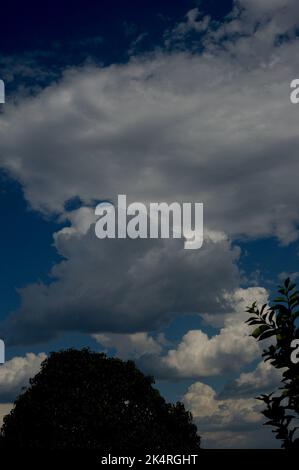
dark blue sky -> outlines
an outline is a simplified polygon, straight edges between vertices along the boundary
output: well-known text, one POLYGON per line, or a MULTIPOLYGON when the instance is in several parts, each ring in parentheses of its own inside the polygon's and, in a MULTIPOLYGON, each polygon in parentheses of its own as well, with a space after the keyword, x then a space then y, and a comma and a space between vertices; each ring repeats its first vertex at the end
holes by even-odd
POLYGON ((227 0, 222 1, 212 0, 197 1, 191 0, 177 1, 165 0, 153 2, 149 0, 125 2, 121 0, 81 1, 48 1, 39 2, 30 1, 22 2, 4 2, 1 9, 2 24, 0 34, 1 53, 12 54, 17 54, 35 50, 46 50, 54 48, 59 43, 67 44, 81 41, 91 38, 102 37, 106 44, 109 42, 109 50, 103 47, 102 51, 106 60, 111 61, 125 52, 132 36, 145 32, 149 34, 149 42, 151 46, 158 44, 167 24, 171 25, 180 19, 190 9, 199 5, 204 13, 212 15, 216 19, 220 19, 230 11, 232 2, 227 0))
POLYGON ((13 94, 17 87, 26 87, 34 92, 45 87, 52 81, 58 80, 66 67, 83 64, 90 61, 105 65, 127 62, 132 45, 138 40, 138 44, 134 45, 135 53, 149 52, 163 45, 165 31, 174 27, 177 22, 182 20, 187 11, 200 5, 201 13, 210 15, 216 21, 223 19, 231 11, 232 0, 225 0, 220 2, 216 0, 187 0, 174 2, 169 0, 153 2, 148 0, 124 2, 120 0, 110 1, 53 1, 6 2, 2 6, 2 18, 5 18, 0 28, 0 70, 6 82, 7 97, 13 94), (36 74, 26 73, 28 64, 31 70, 36 70, 36 74), (12 74, 11 61, 14 65, 12 74), (20 67, 24 63, 26 67, 20 67))
POLYGON ((56 251, 52 246, 52 234, 60 226, 53 221, 44 219, 37 213, 31 210, 24 199, 21 187, 18 183, 10 179, 2 172, 0 175, 1 189, 0 194, 1 232, 0 257, 1 258, 0 281, 0 317, 3 318, 9 310, 15 309, 19 303, 19 297, 15 288, 21 288, 29 282, 33 282, 38 279, 47 281, 47 273, 55 262, 59 259, 56 251))

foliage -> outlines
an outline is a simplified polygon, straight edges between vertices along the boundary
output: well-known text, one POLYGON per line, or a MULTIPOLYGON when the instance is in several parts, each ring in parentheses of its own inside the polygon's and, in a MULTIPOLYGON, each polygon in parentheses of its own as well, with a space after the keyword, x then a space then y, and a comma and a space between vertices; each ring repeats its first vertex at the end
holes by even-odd
POLYGON ((293 351, 292 344, 293 340, 299 338, 299 329, 297 325, 297 320, 299 316, 299 292, 296 288, 296 284, 291 282, 289 277, 279 289, 279 297, 275 298, 272 306, 263 305, 261 309, 257 308, 256 302, 246 310, 252 315, 247 321, 248 325, 255 326, 252 336, 259 341, 269 338, 274 339, 274 343, 269 346, 264 350, 262 355, 265 361, 270 361, 273 366, 278 369, 282 369, 282 385, 279 390, 270 394, 261 395, 258 399, 263 401, 266 405, 266 409, 262 412, 268 420, 265 424, 273 426, 276 438, 282 440, 282 447, 287 448, 299 447, 299 437, 296 438, 296 432, 298 428, 294 423, 299 417, 299 363, 295 364, 291 359, 291 355, 293 351))
POLYGON ((52 353, 42 364, 40 372, 30 381, 30 387, 19 396, 11 413, 5 417, 2 429, 2 448, 82 448, 95 449, 108 453, 127 455, 137 452, 167 452, 184 453, 195 452, 199 450, 200 439, 190 413, 186 411, 183 404, 168 404, 153 386, 153 379, 142 374, 131 360, 126 362, 119 359, 109 358, 104 354, 92 352, 88 349, 79 350, 70 349, 52 353))

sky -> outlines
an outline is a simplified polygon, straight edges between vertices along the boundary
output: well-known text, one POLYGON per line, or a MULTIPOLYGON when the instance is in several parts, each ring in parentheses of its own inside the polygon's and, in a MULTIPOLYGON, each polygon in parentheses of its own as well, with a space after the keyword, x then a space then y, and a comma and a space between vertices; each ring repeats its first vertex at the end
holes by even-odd
POLYGON ((87 1, 13 2, 2 5, 0 39, 0 78, 5 81, 6 103, 0 105, 0 196, 1 230, 0 337, 6 344, 6 363, 0 366, 0 418, 10 410, 14 399, 51 350, 84 346, 126 359, 133 359, 141 370, 156 377, 156 385, 168 401, 182 400, 193 415, 205 448, 273 448, 279 446, 268 428, 262 425, 261 405, 253 397, 273 390, 280 381, 279 372, 261 360, 262 347, 248 334, 246 307, 256 301, 260 305, 271 300, 278 285, 288 276, 299 278, 298 137, 298 107, 290 102, 290 82, 298 76, 298 42, 299 12, 296 0, 172 1, 87 1), (202 202, 204 206, 204 245, 198 250, 185 250, 183 240, 98 240, 94 230, 96 201, 116 201, 118 194, 126 194, 131 202, 202 202))

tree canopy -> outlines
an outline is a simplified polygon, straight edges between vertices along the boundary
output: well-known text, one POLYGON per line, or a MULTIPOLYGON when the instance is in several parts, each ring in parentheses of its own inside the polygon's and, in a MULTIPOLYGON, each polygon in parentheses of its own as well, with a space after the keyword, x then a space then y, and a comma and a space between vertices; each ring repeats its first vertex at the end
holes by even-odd
POLYGON ((153 386, 153 378, 144 375, 131 360, 127 362, 85 349, 80 350, 69 349, 58 352, 54 352, 42 363, 40 372, 30 380, 30 386, 17 398, 10 414, 5 417, 1 432, 1 446, 5 448, 45 448, 49 449, 74 448, 94 449, 117 454, 135 452, 173 452, 178 453, 199 452, 200 439, 190 413, 186 411, 182 403, 168 404, 153 386))

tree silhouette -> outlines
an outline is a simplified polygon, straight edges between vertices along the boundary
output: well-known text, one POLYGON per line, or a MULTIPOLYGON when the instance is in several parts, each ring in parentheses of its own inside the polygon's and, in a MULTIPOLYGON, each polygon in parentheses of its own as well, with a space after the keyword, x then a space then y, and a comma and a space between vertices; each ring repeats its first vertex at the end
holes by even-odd
POLYGON ((287 448, 299 448, 299 438, 296 436, 298 427, 294 424, 299 417, 299 363, 295 363, 292 358, 292 354, 294 350, 294 340, 299 339, 298 317, 299 319, 299 292, 296 288, 296 284, 291 282, 289 277, 278 291, 280 296, 274 299, 273 305, 268 308, 266 304, 259 310, 255 303, 246 310, 252 315, 247 321, 247 323, 256 327, 251 335, 259 341, 271 338, 276 342, 264 350, 262 355, 266 361, 270 361, 273 366, 278 369, 282 369, 282 386, 276 391, 270 394, 261 395, 258 399, 263 401, 266 405, 266 409, 262 412, 268 420, 265 424, 273 426, 276 438, 282 440, 282 447, 287 448))
POLYGON ((153 379, 142 374, 131 360, 126 362, 119 359, 109 358, 104 354, 92 352, 88 349, 77 350, 70 349, 58 352, 54 352, 42 363, 41 370, 30 382, 30 386, 16 399, 14 409, 5 417, 1 433, 1 447, 6 448, 44 448, 51 449, 68 448, 95 449, 108 453, 128 455, 133 452, 155 452, 196 453, 199 449, 200 439, 190 413, 186 411, 182 403, 168 404, 153 386, 153 379))

